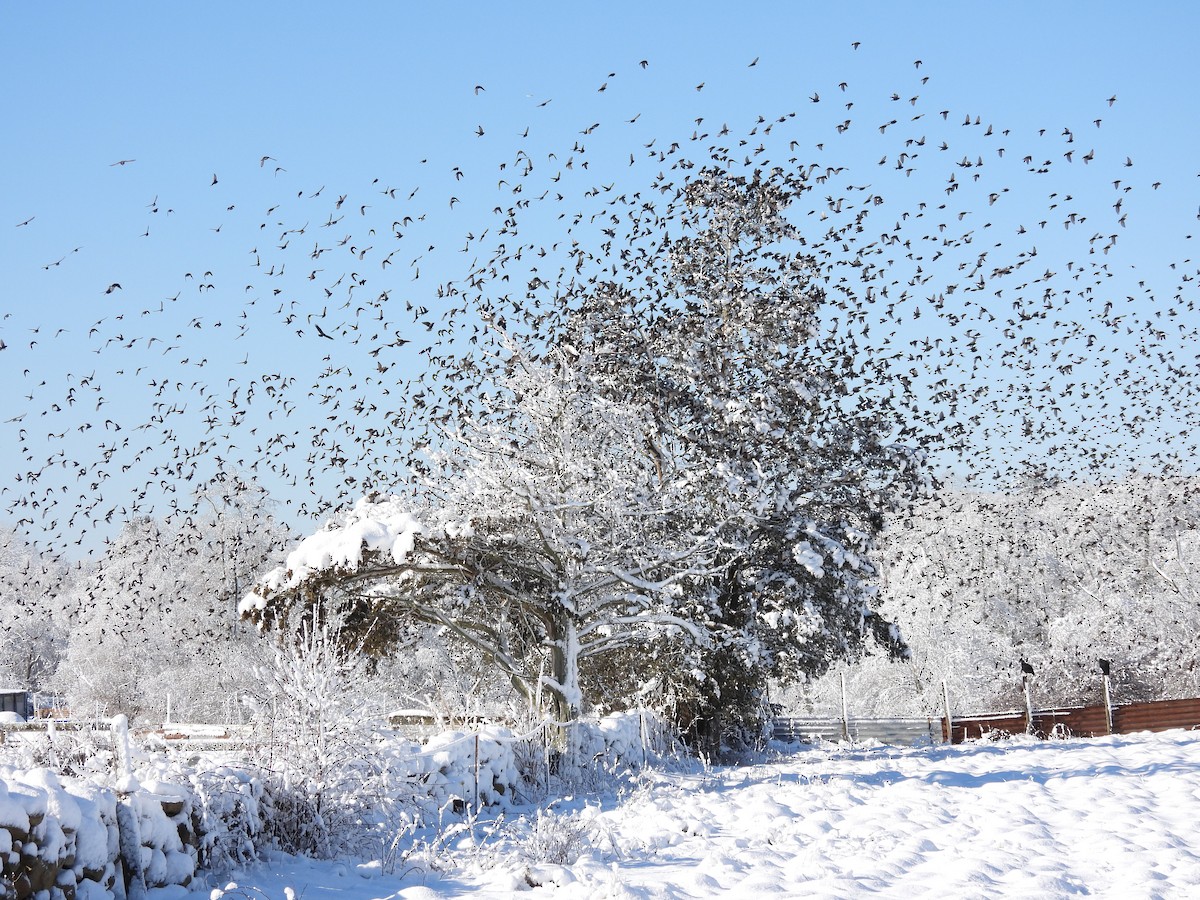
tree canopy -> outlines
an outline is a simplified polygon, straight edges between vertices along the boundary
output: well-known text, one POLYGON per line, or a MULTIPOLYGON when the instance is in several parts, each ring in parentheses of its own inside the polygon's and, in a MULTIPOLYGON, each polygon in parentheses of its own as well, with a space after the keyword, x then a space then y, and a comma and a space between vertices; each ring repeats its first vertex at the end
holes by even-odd
POLYGON ((595 278, 541 306, 486 313, 499 338, 496 352, 436 360, 429 381, 469 366, 474 378, 461 391, 456 415, 434 423, 405 496, 371 496, 304 543, 242 603, 246 613, 262 623, 285 619, 294 604, 314 611, 328 594, 359 610, 355 617, 380 651, 394 643, 405 623, 434 623, 484 653, 533 704, 546 690, 554 715, 567 720, 599 702, 582 688, 603 682, 618 659, 638 673, 606 705, 633 704, 653 695, 673 698, 676 714, 716 743, 757 720, 767 677, 797 678, 818 673, 874 637, 901 653, 898 635, 873 610, 873 549, 886 515, 933 486, 920 450, 893 440, 898 426, 860 394, 852 353, 821 321, 823 294, 785 211, 804 181, 782 169, 735 175, 714 161, 681 187, 675 215, 650 232, 660 250, 613 264, 616 278, 595 278))

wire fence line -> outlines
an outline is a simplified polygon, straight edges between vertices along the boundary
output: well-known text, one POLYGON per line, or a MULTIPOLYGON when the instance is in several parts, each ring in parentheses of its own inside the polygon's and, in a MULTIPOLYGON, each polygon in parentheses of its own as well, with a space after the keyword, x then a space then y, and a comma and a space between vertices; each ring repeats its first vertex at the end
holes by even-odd
POLYGON ((871 741, 887 744, 912 746, 943 742, 943 721, 935 717, 875 718, 780 717, 775 719, 773 726, 773 736, 775 740, 787 743, 803 743, 848 741, 855 743, 871 741))

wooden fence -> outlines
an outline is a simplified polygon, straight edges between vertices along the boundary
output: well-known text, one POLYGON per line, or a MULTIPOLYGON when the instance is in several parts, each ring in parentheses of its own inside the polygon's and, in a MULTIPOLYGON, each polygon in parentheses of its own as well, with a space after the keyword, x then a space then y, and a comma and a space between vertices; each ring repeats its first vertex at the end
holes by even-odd
MULTIPOLYGON (((1094 737, 1110 734, 1104 705, 1034 710, 1031 717, 1024 710, 980 715, 952 716, 948 730, 946 717, 865 719, 853 718, 777 717, 774 723, 774 738, 782 742, 851 741, 875 740, 886 744, 911 745, 952 742, 959 743, 984 737, 1028 733, 1043 737, 1054 736, 1094 737)), ((1119 704, 1111 708, 1112 734, 1128 734, 1141 731, 1156 732, 1179 728, 1200 728, 1200 698, 1119 704)))
POLYGON ((35 732, 44 734, 59 731, 88 731, 108 737, 115 731, 112 720, 75 720, 33 719, 25 722, 0 723, 0 744, 4 744, 10 735, 35 732))
MULTIPOLYGON (((1080 737, 1095 737, 1109 733, 1104 706, 1087 706, 1041 710, 1034 710, 1031 722, 1024 712, 1011 712, 992 715, 953 717, 950 737, 953 743, 978 738, 988 733, 1017 734, 1029 732, 1043 737, 1055 734, 1080 737)), ((1200 698, 1154 701, 1112 706, 1112 734, 1128 734, 1141 731, 1156 732, 1179 728, 1200 728, 1200 698)), ((941 724, 945 741, 945 719, 941 724)))

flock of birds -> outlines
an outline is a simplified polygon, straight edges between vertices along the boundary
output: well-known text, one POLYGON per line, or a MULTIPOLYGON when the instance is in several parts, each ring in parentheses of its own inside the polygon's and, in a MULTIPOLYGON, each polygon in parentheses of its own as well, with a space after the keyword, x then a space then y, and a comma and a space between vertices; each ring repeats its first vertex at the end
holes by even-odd
MULTIPOLYGON (((250 210, 214 172, 208 186, 223 217, 207 227, 211 241, 245 241, 238 264, 197 261, 164 290, 145 287, 136 273, 114 272, 95 288, 105 312, 84 323, 46 321, 0 340, 0 366, 21 350, 1 431, 17 465, 0 482, 0 519, 50 553, 93 552, 126 522, 149 514, 186 524, 197 517, 196 500, 235 476, 260 483, 299 519, 315 517, 368 491, 404 485, 415 459, 446 430, 485 405, 496 389, 494 362, 513 335, 554 342, 572 308, 605 283, 650 293, 664 240, 678 234, 687 180, 707 165, 744 175, 784 168, 803 189, 790 213, 826 298, 825 328, 857 361, 850 394, 897 422, 897 439, 934 448, 940 467, 990 485, 1032 468, 1097 479, 1132 469, 1189 474, 1195 446, 1198 265, 1189 256, 1145 272, 1121 254, 1127 233, 1170 226, 1138 215, 1157 193, 1192 189, 1140 170, 1135 160, 1104 145, 1103 118, 1120 113, 1118 97, 1101 94, 1082 122, 1018 131, 973 110, 940 106, 933 77, 918 59, 886 94, 857 88, 853 70, 802 96, 797 108, 762 113, 731 124, 695 115, 686 132, 659 139, 636 108, 614 121, 579 105, 579 128, 559 145, 548 144, 535 118, 552 100, 536 103, 490 170, 424 162, 427 182, 381 176, 356 188, 298 184, 283 161, 266 154, 246 165, 278 199, 250 210), (58 378, 50 374, 69 337, 87 346, 58 378), (431 229, 435 220, 461 229, 452 247, 431 229)), ((156 195, 146 207, 146 239, 175 211, 156 195)), ((610 109, 622 72, 602 78, 591 103, 610 109)), ((462 141, 505 141, 482 123, 462 141)), ((76 249, 37 266, 51 273, 80 251, 76 249)), ((125 157, 111 163, 116 178, 139 162, 125 157)), ((471 101, 487 102, 487 85, 476 84, 471 101)), ((15 227, 37 228, 36 210, 15 227)))

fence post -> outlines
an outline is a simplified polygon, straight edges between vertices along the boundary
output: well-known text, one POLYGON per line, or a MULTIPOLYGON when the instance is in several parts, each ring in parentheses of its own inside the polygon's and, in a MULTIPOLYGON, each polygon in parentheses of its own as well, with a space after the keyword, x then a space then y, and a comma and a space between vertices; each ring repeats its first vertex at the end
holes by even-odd
POLYGON ((132 776, 132 755, 129 735, 128 718, 123 714, 119 714, 111 720, 111 729, 118 768, 118 774, 122 777, 132 776))
POLYGON ((845 674, 843 670, 840 674, 841 707, 842 713, 842 726, 843 736, 847 743, 851 741, 848 717, 848 708, 846 694, 845 674))
POLYGON ((475 797, 475 807, 477 811, 480 809, 479 772, 479 735, 477 732, 474 737, 474 775, 475 797))
POLYGON ((952 717, 947 685, 945 680, 942 680, 942 689, 944 710, 945 732, 945 743, 953 744, 953 732, 952 717))
POLYGON ((1106 733, 1109 735, 1113 734, 1113 717, 1110 686, 1110 676, 1106 674, 1102 676, 1103 682, 1103 691, 1105 715, 1106 727, 1106 733))
POLYGON ((639 709, 639 736, 643 753, 642 766, 643 770, 646 767, 648 754, 646 728, 644 714, 644 710, 639 709))
POLYGON ((1034 734, 1034 718, 1030 682, 1030 676, 1024 675, 1022 679, 1023 685, 1025 706, 1026 728, 1026 734, 1034 734))

